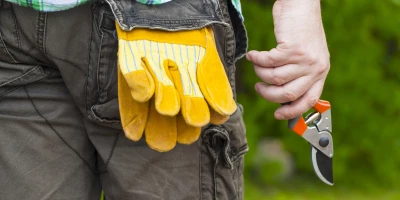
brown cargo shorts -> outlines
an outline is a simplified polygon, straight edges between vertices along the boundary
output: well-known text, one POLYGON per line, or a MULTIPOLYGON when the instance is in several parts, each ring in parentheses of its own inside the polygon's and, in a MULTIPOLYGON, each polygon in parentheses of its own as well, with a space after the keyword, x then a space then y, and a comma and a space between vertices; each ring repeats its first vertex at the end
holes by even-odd
MULTIPOLYGON (((52 13, 44 13, 21 7, 0 0, 0 192, 0 200, 86 199, 98 200, 103 189, 107 200, 144 199, 243 199, 243 156, 248 150, 241 108, 240 104, 228 122, 221 126, 209 125, 203 128, 202 137, 193 145, 177 145, 172 151, 164 153, 157 152, 149 148, 143 139, 138 142, 129 141, 123 133, 120 122, 118 104, 116 59, 117 45, 114 17, 108 5, 100 3, 83 5, 70 10, 52 13)), ((232 46, 224 46, 226 30, 215 26, 221 58, 224 58, 224 51, 233 51, 232 46)))

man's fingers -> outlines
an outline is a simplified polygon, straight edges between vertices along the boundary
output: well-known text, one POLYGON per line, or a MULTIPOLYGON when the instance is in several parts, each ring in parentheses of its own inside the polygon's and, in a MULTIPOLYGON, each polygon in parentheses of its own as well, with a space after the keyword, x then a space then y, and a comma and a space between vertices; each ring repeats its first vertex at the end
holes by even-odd
POLYGON ((279 67, 271 68, 267 68, 256 65, 254 65, 255 72, 258 77, 263 81, 266 83, 274 85, 283 85, 298 78, 307 74, 308 72, 309 67, 307 67, 303 68, 298 65, 291 64, 287 64, 289 65, 284 65, 279 67))
POLYGON ((255 87, 258 93, 265 99, 272 102, 279 103, 291 102, 295 101, 305 93, 311 86, 316 81, 314 80, 308 76, 303 76, 293 81, 281 86, 273 85, 268 85, 264 83, 257 83, 255 87))
POLYGON ((275 67, 287 64, 289 60, 287 55, 283 52, 280 51, 275 48, 269 51, 262 51, 260 52, 256 51, 252 51, 248 52, 247 57, 248 60, 252 62, 256 65, 264 67, 275 67))
POLYGON ((286 44, 280 44, 275 48, 274 48, 269 51, 257 51, 253 50, 247 53, 246 58, 254 64, 263 67, 276 67, 289 64, 299 63, 302 59, 302 54, 298 52, 293 50, 292 48, 288 48, 286 44))
POLYGON ((274 115, 276 119, 281 120, 288 120, 300 116, 305 113, 313 107, 317 102, 321 95, 323 88, 324 84, 324 80, 319 80, 301 97, 297 100, 293 102, 289 105, 286 105, 282 106, 275 111, 274 115))

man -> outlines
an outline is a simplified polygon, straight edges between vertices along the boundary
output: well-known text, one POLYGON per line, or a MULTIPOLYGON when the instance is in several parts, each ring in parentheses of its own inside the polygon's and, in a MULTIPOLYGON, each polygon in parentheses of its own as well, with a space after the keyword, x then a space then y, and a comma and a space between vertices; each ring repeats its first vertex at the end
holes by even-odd
MULTIPOLYGON (((202 127, 201 137, 187 144, 174 144, 172 148, 162 153, 150 147, 147 137, 141 137, 139 141, 131 141, 120 122, 127 116, 122 114, 129 109, 118 101, 122 93, 117 93, 120 86, 121 45, 117 45, 122 33, 143 29, 149 33, 153 31, 181 32, 206 28, 213 33, 207 37, 217 49, 234 97, 235 93, 235 61, 246 53, 247 40, 240 9, 240 3, 236 0, 218 0, 126 1, 115 0, 97 1, 31 1, 1 0, 0 17, 0 124, 0 196, 5 199, 99 199, 102 188, 107 199, 243 199, 243 156, 248 150, 240 103, 226 122, 220 125, 210 123, 202 127)), ((277 47, 267 52, 250 51, 246 58, 254 63, 256 73, 265 82, 256 84, 256 89, 263 98, 276 103, 293 102, 279 108, 275 113, 275 117, 280 120, 289 119, 301 114, 313 106, 320 96, 329 68, 329 56, 320 14, 320 2, 316 0, 278 0, 273 9, 277 47)))

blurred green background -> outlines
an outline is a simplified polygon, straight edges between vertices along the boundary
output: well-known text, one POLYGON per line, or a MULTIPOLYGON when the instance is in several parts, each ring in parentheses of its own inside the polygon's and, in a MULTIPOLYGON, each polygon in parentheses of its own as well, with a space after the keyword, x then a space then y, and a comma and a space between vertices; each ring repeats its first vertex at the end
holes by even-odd
MULTIPOLYGON (((400 37, 400 0, 375 1, 371 0, 322 0, 322 15, 331 57, 331 67, 321 99, 329 100, 332 105, 334 148, 335 153, 333 161, 335 186, 331 187, 326 185, 319 180, 312 169, 309 152, 309 144, 288 129, 285 121, 274 120, 273 113, 278 105, 265 101, 254 92, 254 84, 260 80, 255 76, 253 66, 243 58, 238 64, 239 102, 243 104, 250 152, 245 155, 245 200, 281 199, 400 199, 400 159, 400 51, 399 47, 400 37)), ((268 50, 276 46, 273 30, 272 9, 274 0, 246 0, 242 3, 249 40, 249 50, 268 50)))

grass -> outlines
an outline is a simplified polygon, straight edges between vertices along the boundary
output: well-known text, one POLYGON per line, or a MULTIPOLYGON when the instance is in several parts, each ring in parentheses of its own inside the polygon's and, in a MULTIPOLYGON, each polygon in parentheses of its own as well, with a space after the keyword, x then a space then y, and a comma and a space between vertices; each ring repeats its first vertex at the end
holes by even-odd
POLYGON ((389 200, 400 199, 400 191, 392 189, 379 188, 371 189, 358 189, 348 188, 336 185, 334 186, 327 186, 322 183, 318 185, 314 184, 310 184, 306 181, 298 180, 293 180, 290 184, 286 183, 282 185, 266 186, 261 187, 257 185, 250 181, 246 181, 245 190, 245 199, 248 200, 315 200, 367 200, 389 200))

